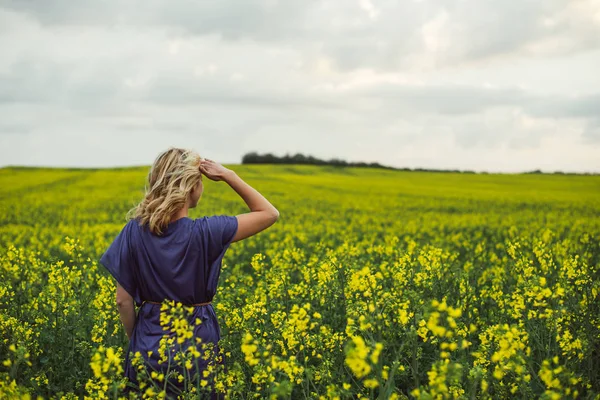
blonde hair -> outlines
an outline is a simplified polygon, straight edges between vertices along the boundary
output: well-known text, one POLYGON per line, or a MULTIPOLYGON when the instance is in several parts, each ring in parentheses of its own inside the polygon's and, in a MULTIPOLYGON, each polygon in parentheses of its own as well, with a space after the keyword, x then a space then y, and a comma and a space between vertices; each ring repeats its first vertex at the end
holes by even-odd
POLYGON ((184 206, 188 198, 189 193, 193 191, 198 182, 202 180, 202 173, 198 170, 201 158, 199 154, 193 150, 171 147, 156 157, 147 177, 144 199, 136 206, 128 211, 127 218, 136 218, 141 225, 148 224, 150 231, 160 236, 171 220, 172 216, 184 206))

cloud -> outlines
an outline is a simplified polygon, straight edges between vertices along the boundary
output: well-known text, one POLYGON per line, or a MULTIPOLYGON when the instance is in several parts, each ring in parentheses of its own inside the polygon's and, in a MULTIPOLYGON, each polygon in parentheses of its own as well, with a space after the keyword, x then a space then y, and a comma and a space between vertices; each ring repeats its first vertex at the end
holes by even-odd
POLYGON ((76 27, 134 27, 138 29, 165 29, 173 36, 193 36, 216 35, 227 41, 249 40, 269 44, 287 44, 318 55, 326 55, 334 60, 337 68, 344 70, 366 67, 388 70, 399 68, 446 68, 459 64, 515 55, 556 55, 600 47, 600 8, 596 0, 582 0, 575 2, 549 0, 541 2, 514 0, 499 2, 493 0, 449 1, 445 2, 385 1, 375 3, 368 1, 334 1, 308 2, 300 0, 188 1, 169 2, 158 0, 133 1, 125 3, 114 1, 93 2, 89 1, 70 2, 63 0, 15 0, 4 6, 24 14, 47 27, 67 26, 76 27))
POLYGON ((600 117, 597 117, 586 120, 585 124, 582 137, 584 145, 592 145, 597 146, 600 141, 600 117))
MULTIPOLYGON (((32 152, 30 147, 57 145, 57 155, 72 143, 91 148, 138 144, 151 154, 170 137, 220 152, 234 162, 246 151, 305 152, 324 158, 337 157, 360 160, 363 155, 402 167, 395 149, 409 147, 421 154, 413 162, 444 163, 455 168, 468 150, 497 155, 499 150, 543 152, 543 147, 562 137, 573 152, 582 151, 581 166, 595 165, 587 148, 600 145, 600 126, 596 110, 600 109, 600 82, 591 64, 600 62, 600 14, 597 2, 452 1, 448 2, 334 1, 163 2, 49 1, 13 1, 0 5, 0 122, 0 148, 18 143, 20 150, 0 154, 9 163, 46 159, 51 152, 32 152), (441 143, 462 155, 443 154, 441 143)), ((105 149, 105 153, 128 162, 127 153, 105 149)), ((485 156, 472 161, 485 163, 485 156)))

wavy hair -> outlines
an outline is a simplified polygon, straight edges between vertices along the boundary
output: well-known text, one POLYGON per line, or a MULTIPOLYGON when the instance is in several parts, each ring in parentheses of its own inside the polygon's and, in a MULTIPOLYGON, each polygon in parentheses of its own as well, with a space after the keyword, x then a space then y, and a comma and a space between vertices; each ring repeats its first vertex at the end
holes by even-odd
POLYGON ((189 195, 202 178, 202 173, 198 170, 201 158, 199 154, 193 150, 171 147, 156 157, 148 174, 145 189, 144 199, 136 206, 128 211, 127 215, 129 219, 136 218, 141 225, 148 224, 150 231, 158 235, 162 234, 171 220, 172 216, 185 205, 189 195))

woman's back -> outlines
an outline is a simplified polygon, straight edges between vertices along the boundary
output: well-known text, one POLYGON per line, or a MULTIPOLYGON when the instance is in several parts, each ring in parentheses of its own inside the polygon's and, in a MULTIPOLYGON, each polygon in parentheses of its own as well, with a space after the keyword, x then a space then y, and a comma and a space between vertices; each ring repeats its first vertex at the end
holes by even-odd
MULTIPOLYGON (((242 180, 236 173, 209 159, 204 159, 192 150, 171 148, 157 156, 149 172, 145 195, 141 202, 130 211, 133 215, 101 258, 100 263, 106 267, 117 281, 116 300, 120 317, 130 341, 125 354, 125 374, 135 387, 138 383, 137 374, 133 364, 132 354, 138 354, 146 361, 150 378, 160 378, 170 366, 164 356, 181 356, 180 350, 193 349, 193 353, 202 355, 201 359, 196 358, 193 365, 188 361, 177 370, 193 378, 194 372, 203 373, 207 367, 203 346, 212 342, 216 363, 225 363, 218 347, 220 332, 216 314, 211 302, 216 292, 223 256, 231 243, 252 236, 274 224, 279 217, 279 211, 257 191, 242 180), (188 210, 197 206, 204 192, 203 175, 214 181, 224 181, 241 196, 251 211, 234 216, 218 215, 194 219, 188 218, 188 210), (168 320, 168 303, 190 305, 191 314, 185 316, 184 324, 188 329, 184 338, 179 337, 180 331, 174 322, 168 320), (161 345, 164 338, 172 342, 167 353, 161 345)), ((177 379, 167 386, 167 395, 174 395, 184 384, 177 379)))
MULTIPOLYGON (((138 351, 154 370, 167 374, 168 363, 161 362, 160 341, 177 334, 173 331, 165 330, 161 324, 161 304, 156 304, 170 299, 188 305, 210 302, 215 295, 223 257, 237 231, 238 221, 235 216, 219 215, 194 219, 184 217, 170 223, 160 237, 134 219, 130 220, 100 259, 101 264, 107 268, 123 288, 131 295, 139 309, 125 358, 125 374, 133 383, 139 383, 131 358, 138 351)), ((184 350, 196 342, 198 351, 203 353, 202 343, 213 343, 216 357, 219 349, 220 329, 212 303, 194 307, 187 321, 194 326, 193 337, 171 349, 171 358, 180 346, 184 350)), ((199 361, 199 368, 194 367, 189 373, 200 372, 206 368, 206 361, 199 361)), ((174 379, 178 387, 183 388, 183 384, 174 379)))

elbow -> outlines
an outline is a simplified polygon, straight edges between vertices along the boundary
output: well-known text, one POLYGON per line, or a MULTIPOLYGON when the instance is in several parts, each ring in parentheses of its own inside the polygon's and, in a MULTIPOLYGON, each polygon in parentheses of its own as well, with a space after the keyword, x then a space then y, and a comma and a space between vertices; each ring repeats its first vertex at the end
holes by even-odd
POLYGON ((133 305, 133 301, 128 299, 120 299, 116 301, 116 304, 119 309, 128 308, 132 306, 133 305))
POLYGON ((117 282, 117 286, 116 295, 115 297, 117 305, 120 309, 124 307, 129 307, 133 304, 134 300, 130 293, 128 292, 117 282))
POLYGON ((133 305, 133 298, 129 296, 117 296, 116 299, 116 304, 119 309, 130 307, 133 305))
POLYGON ((278 220, 280 215, 279 211, 276 209, 275 209, 273 214, 273 218, 274 222, 278 220))

